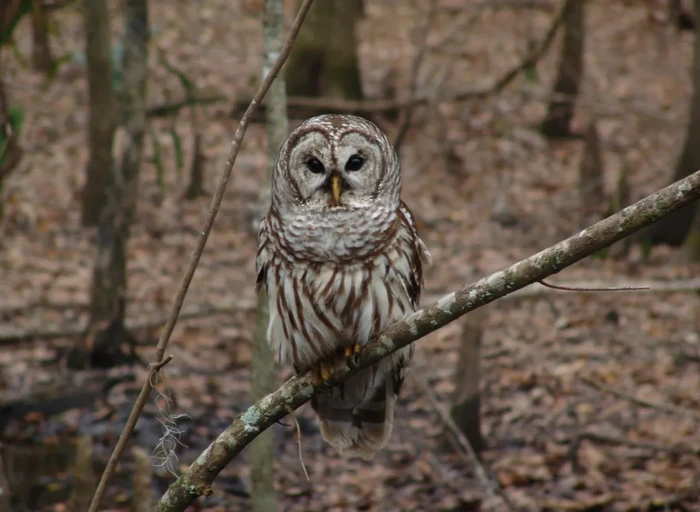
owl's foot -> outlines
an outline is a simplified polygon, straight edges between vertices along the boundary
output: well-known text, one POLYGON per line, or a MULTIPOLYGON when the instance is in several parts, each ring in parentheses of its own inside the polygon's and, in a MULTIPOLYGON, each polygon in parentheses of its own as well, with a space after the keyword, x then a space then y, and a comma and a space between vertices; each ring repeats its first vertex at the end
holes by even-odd
POLYGON ((330 367, 331 369, 331 362, 323 360, 318 363, 318 365, 312 369, 312 383, 314 386, 326 391, 331 387, 329 383, 331 376, 330 367))
POLYGON ((352 369, 356 369, 358 367, 357 356, 361 350, 362 346, 358 344, 354 344, 344 348, 344 353, 348 367, 352 369))

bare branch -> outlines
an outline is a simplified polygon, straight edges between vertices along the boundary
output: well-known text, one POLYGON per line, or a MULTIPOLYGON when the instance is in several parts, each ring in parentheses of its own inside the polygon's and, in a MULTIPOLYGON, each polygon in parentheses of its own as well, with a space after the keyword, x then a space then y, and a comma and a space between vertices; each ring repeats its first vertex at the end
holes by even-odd
POLYGON ((403 98, 376 100, 345 100, 325 98, 292 96, 288 97, 288 106, 323 111, 328 110, 343 113, 352 113, 369 114, 413 107, 428 104, 432 102, 441 103, 446 103, 485 98, 499 93, 509 85, 521 72, 537 63, 546 53, 553 41, 563 18, 563 10, 562 8, 554 18, 544 38, 532 51, 495 81, 489 87, 470 87, 446 94, 441 97, 435 98, 433 93, 429 92, 403 98))
MULTIPOLYGON (((43 340, 57 338, 67 338, 84 335, 86 327, 80 324, 70 325, 44 326, 40 329, 17 329, 10 326, 6 329, 0 327, 0 346, 16 344, 27 341, 43 340)), ((222 314, 231 314, 236 312, 252 310, 256 304, 251 300, 241 299, 231 302, 214 304, 204 303, 185 308, 179 315, 179 319, 191 319, 222 314)), ((126 328, 131 331, 153 329, 159 328, 166 324, 169 318, 169 314, 160 313, 143 319, 126 321, 126 328)), ((17 305, 8 310, 0 310, 0 314, 15 314, 23 309, 30 310, 47 307, 42 305, 35 305, 29 303, 25 305, 17 305)), ((85 309, 85 304, 50 305, 50 309, 85 309)))
MULTIPOLYGON (((420 310, 403 320, 392 325, 359 353, 352 369, 343 361, 337 361, 332 368, 329 384, 337 384, 356 372, 373 364, 382 358, 449 323, 471 311, 545 278, 683 207, 700 198, 700 170, 690 176, 649 196, 567 239, 547 249, 477 282, 466 286, 440 299, 437 303, 420 310)), ((292 378, 280 388, 250 407, 236 418, 169 488, 154 508, 154 512, 184 511, 195 499, 211 490, 211 484, 220 471, 258 435, 285 416, 288 408, 294 410, 309 400, 318 390, 313 386, 311 373, 306 373, 292 378)))
POLYGON ((490 478, 487 472, 469 441, 437 399, 429 384, 424 377, 416 372, 413 375, 421 388, 424 394, 438 414, 442 422, 456 440, 459 446, 466 456, 467 462, 471 469, 473 474, 477 477, 481 484, 485 489, 490 499, 490 505, 483 508, 491 508, 497 510, 496 505, 496 501, 502 501, 506 510, 514 510, 514 508, 505 495, 501 493, 498 484, 490 478))
MULTIPOLYGON (((289 55, 296 37, 313 0, 304 0, 301 6, 279 57, 263 81, 238 125, 224 169, 220 177, 203 227, 187 268, 183 276, 169 316, 156 348, 155 360, 156 364, 162 361, 171 335, 175 326, 187 292, 220 206, 234 164, 244 137, 253 114, 264 97, 289 55)), ((159 369, 155 366, 151 368, 107 465, 101 479, 88 512, 97 512, 109 478, 113 472, 143 409, 152 389, 152 379, 159 369)))
POLYGON ((658 410, 668 413, 692 417, 700 422, 700 412, 694 410, 646 400, 606 385, 589 377, 580 377, 583 382, 603 393, 607 393, 617 397, 631 402, 640 406, 658 410))
POLYGON ((591 292, 620 291, 639 291, 649 289, 645 286, 636 286, 614 287, 575 287, 562 285, 558 285, 542 280, 538 283, 552 289, 566 291, 591 292))
POLYGON ((556 294, 562 289, 568 291, 579 291, 589 289, 605 289, 611 287, 614 289, 620 288, 625 289, 639 293, 695 293, 700 291, 700 279, 696 278, 694 279, 686 279, 666 281, 656 280, 640 281, 628 283, 597 281, 585 281, 569 282, 549 288, 539 283, 536 284, 526 289, 520 290, 507 296, 508 299, 517 299, 534 298, 546 295, 556 294))
POLYGON ((198 97, 194 96, 172 102, 153 105, 148 108, 147 114, 149 118, 160 117, 166 117, 178 114, 181 109, 187 107, 191 107, 197 105, 208 105, 225 102, 228 100, 225 96, 217 95, 213 96, 206 96, 198 97))
MULTIPOLYGON (((428 8, 425 20, 420 29, 419 33, 421 40, 418 46, 418 51, 413 63, 410 88, 410 96, 415 96, 419 83, 419 75, 428 47, 428 38, 437 10, 437 0, 432 0, 428 8)), ((407 108, 403 114, 403 119, 392 142, 394 149, 398 153, 411 124, 415 104, 407 108)))
POLYGON ((574 440, 569 450, 569 457, 575 470, 579 468, 577 453, 582 441, 586 440, 605 444, 626 446, 632 448, 668 453, 676 455, 691 454, 696 455, 700 454, 700 448, 696 448, 682 445, 665 445, 649 442, 637 441, 618 436, 604 434, 588 431, 583 431, 578 434, 574 440))
POLYGON ((302 439, 301 428, 297 420, 293 410, 290 407, 287 411, 292 418, 296 427, 297 437, 298 451, 299 461, 307 481, 311 481, 310 480, 303 458, 302 439))

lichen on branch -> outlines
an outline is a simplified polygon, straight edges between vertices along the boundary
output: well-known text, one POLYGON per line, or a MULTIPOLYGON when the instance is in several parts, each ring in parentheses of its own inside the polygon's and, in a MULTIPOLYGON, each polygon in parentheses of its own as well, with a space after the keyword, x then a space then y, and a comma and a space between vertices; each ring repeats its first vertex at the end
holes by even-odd
MULTIPOLYGON (((335 384, 397 350, 444 326, 471 311, 527 286, 542 280, 700 198, 700 170, 568 238, 524 260, 447 295, 434 304, 418 311, 403 320, 392 325, 358 354, 356 364, 351 368, 343 361, 338 361, 332 369, 330 383, 335 384)), ((309 373, 294 377, 273 393, 268 395, 239 415, 169 488, 154 507, 153 512, 168 512, 183 511, 210 486, 218 473, 256 437, 287 414, 311 399, 318 390, 312 383, 312 377, 309 373)))

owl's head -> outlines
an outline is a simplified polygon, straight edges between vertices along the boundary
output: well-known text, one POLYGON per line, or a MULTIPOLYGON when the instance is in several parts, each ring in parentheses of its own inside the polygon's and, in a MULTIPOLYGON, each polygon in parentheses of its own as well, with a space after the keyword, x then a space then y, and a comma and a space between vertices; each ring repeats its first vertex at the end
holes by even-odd
POLYGON ((393 210, 398 207, 401 182, 398 158, 386 136, 374 123, 360 117, 347 115, 322 115, 307 120, 291 133, 281 148, 273 174, 272 187, 272 203, 281 213, 339 208, 369 208, 381 205, 393 210))

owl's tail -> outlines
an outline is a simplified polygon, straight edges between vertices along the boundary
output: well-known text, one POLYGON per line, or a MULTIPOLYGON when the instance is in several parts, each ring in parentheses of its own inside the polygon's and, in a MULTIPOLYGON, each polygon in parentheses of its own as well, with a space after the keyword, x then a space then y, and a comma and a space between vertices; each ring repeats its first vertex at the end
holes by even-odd
POLYGON ((370 461, 377 452, 387 444, 392 431, 396 398, 391 382, 388 376, 387 381, 374 389, 370 398, 362 401, 359 405, 348 404, 349 400, 344 400, 344 390, 339 389, 343 384, 333 389, 328 393, 315 396, 311 403, 319 417, 321 432, 324 440, 330 444, 344 457, 359 457, 370 461))

